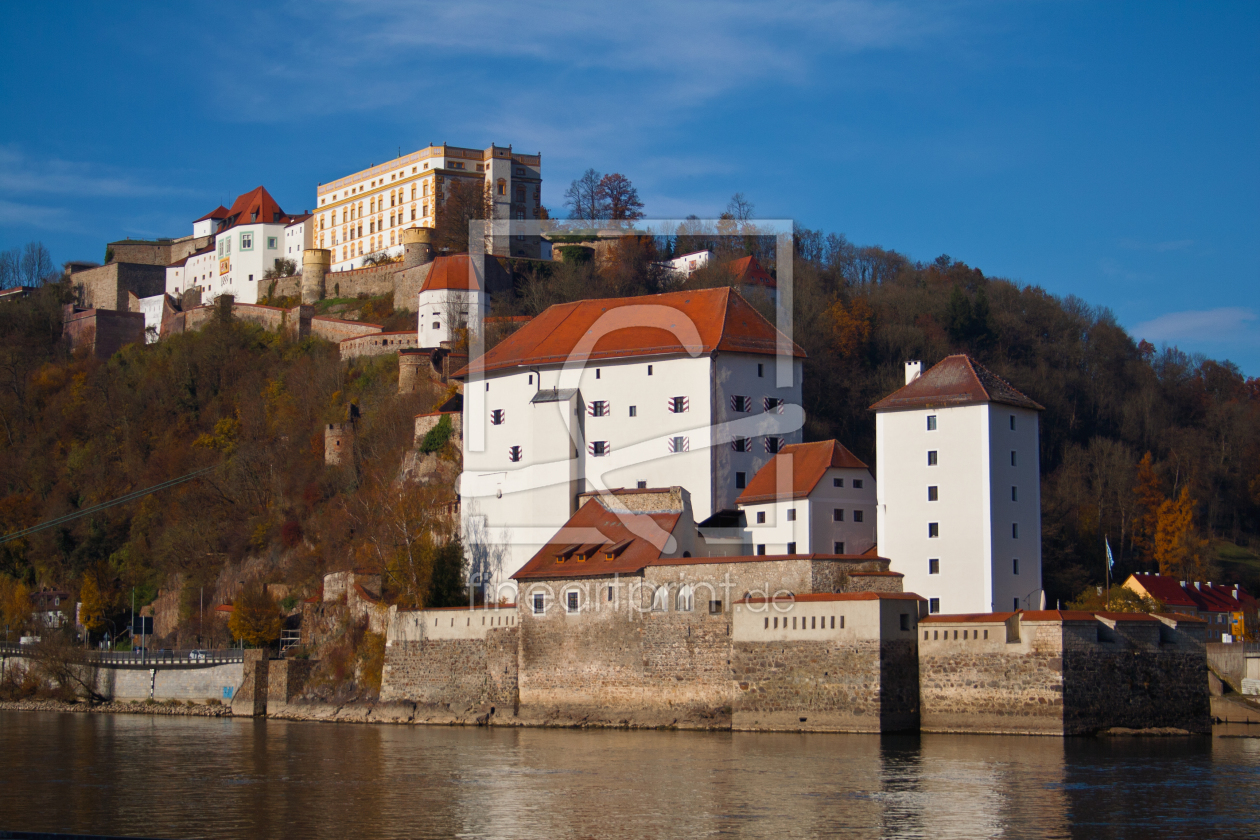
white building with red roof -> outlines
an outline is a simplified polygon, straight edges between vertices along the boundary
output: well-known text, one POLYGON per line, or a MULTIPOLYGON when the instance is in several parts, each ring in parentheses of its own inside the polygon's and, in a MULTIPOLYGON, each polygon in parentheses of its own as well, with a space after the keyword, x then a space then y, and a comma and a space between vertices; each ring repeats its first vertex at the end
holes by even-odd
POLYGON ((1035 609, 1043 607, 1038 418, 1043 407, 966 355, 949 356, 921 375, 918 361, 907 364, 905 386, 871 406, 876 415, 876 474, 879 552, 891 559, 893 569, 904 574, 906 589, 928 598, 930 613, 978 613, 1009 609, 1035 609))
POLYGON ((1207 642, 1255 640, 1257 633, 1257 614, 1260 603, 1241 586, 1182 580, 1156 574, 1133 574, 1122 584, 1125 588, 1156 601, 1168 612, 1192 615, 1207 621, 1207 642))
POLYGON ((628 298, 587 300, 551 307, 455 375, 465 380, 463 473, 461 479, 465 543, 475 556, 491 556, 494 580, 502 582, 524 565, 573 514, 579 494, 603 489, 672 486, 687 488, 698 520, 721 510, 733 510, 746 481, 786 444, 799 442, 802 428, 801 385, 803 352, 731 289, 719 288, 628 298))
POLYGON ((455 340, 459 330, 470 327, 477 328, 488 314, 489 299, 467 253, 438 257, 434 260, 418 294, 418 346, 424 348, 438 348, 442 342, 455 340))

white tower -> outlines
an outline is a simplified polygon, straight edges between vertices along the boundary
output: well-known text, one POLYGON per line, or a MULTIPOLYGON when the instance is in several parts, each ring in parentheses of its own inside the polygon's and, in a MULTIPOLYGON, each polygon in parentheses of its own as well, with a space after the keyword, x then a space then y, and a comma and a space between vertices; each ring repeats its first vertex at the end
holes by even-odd
POLYGON ((891 569, 905 574, 904 589, 928 599, 930 612, 974 613, 1042 608, 1038 412, 1044 408, 966 355, 949 356, 923 374, 919 362, 906 363, 906 385, 871 407, 876 414, 877 551, 891 560, 891 569))

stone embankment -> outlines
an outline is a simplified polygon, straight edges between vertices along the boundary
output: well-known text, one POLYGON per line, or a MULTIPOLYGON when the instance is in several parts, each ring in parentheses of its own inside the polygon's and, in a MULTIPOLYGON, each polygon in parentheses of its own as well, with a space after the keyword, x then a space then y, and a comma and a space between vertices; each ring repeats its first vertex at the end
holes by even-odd
POLYGON ((0 711, 32 711, 109 714, 133 714, 179 716, 222 717, 231 716, 231 708, 225 705, 182 704, 177 702, 160 702, 150 703, 141 701, 121 702, 110 702, 92 705, 87 703, 71 703, 54 700, 22 700, 0 702, 0 711))

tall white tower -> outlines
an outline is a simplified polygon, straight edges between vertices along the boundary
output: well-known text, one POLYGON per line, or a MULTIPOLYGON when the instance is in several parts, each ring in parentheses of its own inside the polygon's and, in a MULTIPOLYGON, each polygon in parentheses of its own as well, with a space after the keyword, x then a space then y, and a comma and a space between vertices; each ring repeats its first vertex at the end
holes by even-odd
POLYGON ((928 599, 930 612, 975 613, 1042 608, 1038 412, 1044 408, 966 355, 949 356, 923 374, 919 362, 906 363, 906 385, 871 407, 876 413, 877 538, 879 555, 890 558, 892 570, 904 573, 904 589, 928 599))

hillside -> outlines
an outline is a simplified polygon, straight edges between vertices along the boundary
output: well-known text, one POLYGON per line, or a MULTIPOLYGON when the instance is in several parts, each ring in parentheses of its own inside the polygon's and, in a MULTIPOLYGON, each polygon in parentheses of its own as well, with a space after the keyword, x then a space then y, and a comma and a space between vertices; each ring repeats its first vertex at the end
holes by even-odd
MULTIPOLYGON (((316 339, 294 343, 246 324, 225 322, 148 347, 131 346, 105 363, 70 355, 60 340, 60 285, 0 308, 0 529, 7 533, 209 466, 210 475, 0 547, 0 572, 11 582, 76 590, 87 577, 103 592, 108 620, 121 627, 135 591, 137 606, 152 601, 159 588, 177 599, 183 628, 198 620, 201 604, 222 603, 253 582, 282 583, 294 597, 315 594, 323 572, 358 567, 384 572, 384 598, 406 604, 442 604, 454 598, 434 510, 454 493, 450 481, 404 490, 394 480, 413 442, 413 417, 442 401, 441 388, 399 397, 394 358, 341 362, 334 346, 316 339), (330 469, 323 462, 323 424, 340 420, 352 402, 362 410, 356 466, 330 469)), ((1231 365, 1134 342, 1106 311, 1003 280, 944 257, 926 266, 880 248, 856 248, 840 237, 801 230, 794 269, 795 339, 809 352, 804 386, 808 439, 837 438, 870 464, 874 454, 872 403, 901 384, 904 360, 921 358, 927 366, 954 352, 968 352, 1042 404, 1044 581, 1051 604, 1102 580, 1105 535, 1117 556, 1116 576, 1156 567, 1155 551, 1187 575, 1260 584, 1253 537, 1260 529, 1260 386, 1231 365), (1192 510, 1186 527, 1157 534, 1161 503, 1192 510)), ((598 295, 648 293, 662 286, 651 261, 678 242, 628 242, 611 265, 587 263, 529 269, 519 277, 517 298, 496 304, 496 314, 533 314, 551 303, 598 295)), ((694 285, 729 282, 719 269, 696 274, 694 285)))

